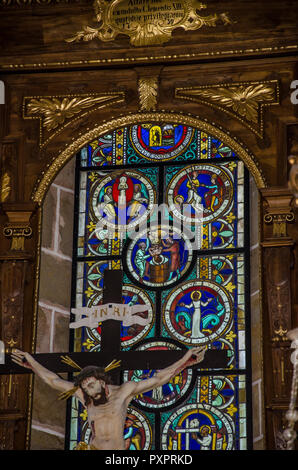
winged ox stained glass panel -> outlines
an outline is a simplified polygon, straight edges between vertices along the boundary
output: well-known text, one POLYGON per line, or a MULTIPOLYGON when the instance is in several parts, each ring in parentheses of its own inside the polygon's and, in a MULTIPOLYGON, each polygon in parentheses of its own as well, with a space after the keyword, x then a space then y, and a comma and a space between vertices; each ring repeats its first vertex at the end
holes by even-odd
MULTIPOLYGON (((74 274, 75 307, 92 306, 102 304, 103 286, 103 273, 106 268, 124 270, 123 289, 123 303, 131 305, 145 305, 149 308, 143 314, 148 320, 146 325, 136 324, 121 328, 121 349, 137 351, 183 349, 202 344, 209 349, 228 350, 229 363, 225 370, 185 370, 167 384, 136 398, 131 404, 123 433, 128 450, 151 449, 170 450, 203 449, 214 450, 247 449, 250 437, 247 429, 250 371, 247 351, 249 318, 247 299, 247 213, 246 169, 236 153, 223 142, 199 129, 173 123, 149 123, 145 122, 117 129, 95 139, 83 148, 77 158, 77 206, 74 274), (154 209, 162 205, 165 217, 161 223, 159 213, 154 209), (200 224, 195 224, 199 208, 200 224), (163 226, 165 219, 170 228, 163 226)), ((86 413, 74 398, 72 403, 69 447, 73 449, 79 441, 88 442, 90 435, 86 413)), ((100 321, 97 328, 83 327, 75 331, 74 351, 101 351, 101 326, 100 321)), ((155 370, 128 370, 123 373, 123 380, 145 380, 154 374, 155 370)))

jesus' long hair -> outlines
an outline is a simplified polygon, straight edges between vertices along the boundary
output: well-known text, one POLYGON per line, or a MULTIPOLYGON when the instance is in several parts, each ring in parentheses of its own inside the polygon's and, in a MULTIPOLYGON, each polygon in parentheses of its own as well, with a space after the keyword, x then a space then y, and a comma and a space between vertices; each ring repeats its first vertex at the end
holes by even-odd
POLYGON ((103 380, 107 385, 112 384, 111 377, 105 372, 104 368, 96 366, 85 366, 79 373, 75 378, 74 383, 75 386, 80 387, 83 393, 85 405, 87 406, 91 403, 92 399, 95 405, 103 404, 107 402, 107 398, 104 390, 100 399, 95 400, 91 397, 83 390, 81 386, 83 381, 87 378, 92 377, 99 380, 103 380))

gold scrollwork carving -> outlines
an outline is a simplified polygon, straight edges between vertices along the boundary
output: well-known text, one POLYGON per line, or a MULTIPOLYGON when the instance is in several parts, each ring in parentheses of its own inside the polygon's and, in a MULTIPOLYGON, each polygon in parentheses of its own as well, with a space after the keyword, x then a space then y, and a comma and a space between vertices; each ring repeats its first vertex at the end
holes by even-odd
POLYGON ((5 237, 10 238, 12 239, 11 244, 10 250, 13 251, 24 251, 25 238, 31 237, 32 233, 32 228, 29 226, 7 226, 3 228, 3 233, 5 237))
POLYGON ((175 98, 198 102, 221 110, 235 117, 260 137, 263 137, 264 131, 263 111, 265 106, 275 105, 279 104, 279 89, 277 80, 259 82, 241 82, 230 84, 221 84, 201 86, 185 88, 175 88, 175 98))
POLYGON ((40 146, 42 147, 58 132, 67 126, 70 122, 74 122, 74 116, 79 115, 76 119, 80 119, 96 109, 124 101, 124 92, 109 93, 76 95, 68 95, 29 97, 24 97, 23 108, 23 119, 38 119, 40 122, 40 146), (50 133, 56 130, 56 133, 49 136, 45 143, 43 139, 44 132, 50 133), (92 111, 83 112, 86 110, 92 108, 92 111))
POLYGON ((283 329, 282 325, 281 327, 280 325, 279 328, 274 330, 274 332, 275 336, 272 339, 273 342, 284 341, 288 341, 288 339, 286 335, 288 331, 287 329, 283 329))
POLYGON ((169 0, 160 0, 141 2, 137 0, 113 0, 109 2, 105 0, 95 0, 93 5, 95 12, 95 19, 99 24, 99 28, 87 26, 65 41, 70 43, 82 40, 86 42, 95 39, 99 39, 106 42, 114 40, 117 35, 122 34, 129 36, 131 45, 135 46, 160 45, 170 40, 173 30, 180 27, 186 30, 197 30, 204 26, 213 27, 220 23, 226 26, 234 23, 229 17, 227 13, 212 14, 208 16, 201 16, 197 12, 204 9, 208 6, 195 0, 185 0, 182 2, 173 2, 169 0))
POLYGON ((273 237, 277 238, 286 237, 287 237, 287 223, 293 222, 295 219, 294 212, 290 211, 286 213, 276 213, 268 213, 264 215, 264 222, 268 224, 273 224, 273 237))

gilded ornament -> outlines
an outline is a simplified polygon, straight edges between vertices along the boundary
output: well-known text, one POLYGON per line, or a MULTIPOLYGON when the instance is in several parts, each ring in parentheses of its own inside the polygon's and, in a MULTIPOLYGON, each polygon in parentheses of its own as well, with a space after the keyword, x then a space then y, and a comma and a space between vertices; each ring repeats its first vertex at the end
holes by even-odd
POLYGON ((289 164, 291 165, 289 175, 289 181, 288 183, 291 190, 294 196, 294 203, 295 207, 298 207, 298 156, 296 155, 290 155, 288 159, 289 164))
POLYGON ((103 95, 98 97, 92 96, 88 96, 84 98, 76 97, 73 98, 69 97, 58 98, 54 97, 50 98, 31 99, 27 105, 27 115, 43 115, 43 126, 49 131, 57 128, 58 126, 63 124, 67 119, 71 118, 75 115, 82 112, 82 110, 110 100, 110 96, 103 95))
POLYGON ((1 200, 0 202, 5 202, 8 198, 11 191, 11 178, 9 174, 8 173, 4 173, 1 178, 1 187, 0 192, 1 190, 0 196, 1 200))
POLYGON ((99 94, 69 95, 30 97, 25 97, 23 104, 23 119, 39 119, 40 123, 40 146, 44 145, 54 136, 53 131, 59 132, 71 122, 74 122, 74 117, 77 116, 75 119, 80 119, 87 114, 99 108, 105 107, 111 104, 119 103, 124 101, 124 92, 109 92, 99 94), (53 132, 46 142, 43 142, 43 135, 44 131, 53 132))
POLYGON ((155 111, 157 105, 158 83, 158 77, 141 77, 139 80, 138 87, 140 103, 140 111, 155 111))
POLYGON ((280 324, 279 329, 274 330, 275 335, 272 339, 273 342, 280 341, 287 341, 287 339, 286 335, 288 331, 286 330, 288 329, 283 329, 281 325, 280 324))
POLYGON ((192 101, 196 101, 220 109, 224 112, 231 114, 238 119, 261 137, 263 136, 263 110, 264 106, 275 105, 279 104, 279 98, 278 81, 272 80, 273 81, 253 82, 242 82, 230 84, 225 84, 193 87, 189 88, 176 88, 175 93, 175 97, 192 101))
POLYGON ((198 11, 208 8, 205 4, 196 2, 196 0, 185 0, 182 2, 173 2, 169 0, 95 0, 93 5, 95 13, 95 19, 99 25, 98 27, 85 26, 82 30, 76 33, 73 37, 66 39, 66 42, 89 41, 96 39, 106 42, 114 40, 120 33, 129 36, 131 45, 135 46, 160 45, 168 42, 171 38, 173 30, 180 27, 186 30, 196 30, 202 28, 203 26, 214 27, 219 23, 225 25, 233 24, 227 13, 213 14, 206 16, 198 15, 198 11))
POLYGON ((11 243, 10 250, 13 251, 24 251, 25 245, 25 238, 29 238, 32 234, 32 229, 30 226, 14 224, 11 224, 4 227, 3 232, 4 236, 8 238, 11 238, 11 243))

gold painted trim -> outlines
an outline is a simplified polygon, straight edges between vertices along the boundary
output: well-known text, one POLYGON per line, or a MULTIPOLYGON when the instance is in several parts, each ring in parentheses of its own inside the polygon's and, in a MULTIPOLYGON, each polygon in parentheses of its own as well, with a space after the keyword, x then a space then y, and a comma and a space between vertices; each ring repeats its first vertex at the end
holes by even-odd
POLYGON ((149 56, 129 57, 109 58, 82 60, 63 61, 31 63, 9 64, 4 64, 0 65, 0 71, 23 70, 32 69, 67 68, 87 66, 94 67, 94 66, 125 65, 141 63, 149 63, 161 61, 161 62, 183 60, 200 60, 206 58, 212 58, 216 59, 220 57, 226 57, 238 55, 242 58, 246 55, 257 54, 273 54, 298 50, 298 44, 293 45, 281 46, 241 49, 227 50, 222 51, 202 52, 183 54, 151 55, 149 56))
POLYGON ((67 162, 73 156, 83 147, 96 138, 110 131, 124 126, 141 122, 170 122, 178 124, 182 124, 199 129, 214 136, 223 141, 232 149, 236 152, 239 157, 243 160, 248 169, 254 177, 258 188, 263 188, 267 186, 264 177, 258 164, 248 149, 225 131, 214 123, 210 123, 206 120, 202 120, 193 116, 162 111, 155 113, 134 113, 124 116, 113 118, 100 124, 96 124, 93 129, 83 134, 79 134, 78 138, 73 140, 71 144, 66 144, 65 149, 60 152, 57 156, 53 156, 51 163, 48 164, 47 169, 42 172, 41 176, 38 180, 31 196, 31 199, 41 205, 48 189, 51 183, 60 170, 67 162))
POLYGON ((28 120, 39 120, 39 147, 42 148, 48 144, 55 136, 69 126, 99 109, 121 103, 125 100, 125 93, 121 91, 117 92, 92 93, 84 94, 53 95, 49 96, 32 96, 24 97, 23 102, 23 119, 28 120), (44 130, 53 133, 44 141, 44 130), (85 107, 92 108, 85 112, 81 112, 85 107), (73 118, 76 113, 78 116, 73 118), (68 109, 64 109, 67 105, 68 109))
POLYGON ((264 137, 264 108, 274 105, 280 105, 279 80, 264 80, 262 81, 252 81, 225 83, 188 87, 180 87, 175 89, 175 98, 177 99, 190 101, 206 105, 223 112, 235 118, 257 135, 260 139, 264 137))

